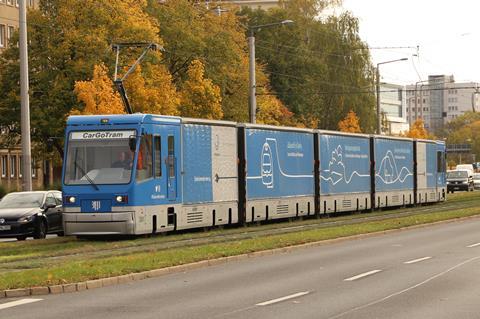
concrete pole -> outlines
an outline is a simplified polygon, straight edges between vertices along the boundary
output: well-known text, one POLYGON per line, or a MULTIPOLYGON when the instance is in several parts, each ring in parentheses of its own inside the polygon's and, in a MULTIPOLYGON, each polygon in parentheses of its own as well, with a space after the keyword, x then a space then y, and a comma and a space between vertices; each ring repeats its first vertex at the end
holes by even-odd
POLYGON ((31 159, 31 151, 30 128, 29 92, 28 62, 27 41, 26 0, 19 0, 19 33, 20 37, 19 39, 20 61, 20 81, 21 103, 21 135, 22 157, 22 166, 23 170, 22 174, 23 178, 22 189, 25 191, 32 191, 31 159))
POLYGON ((381 133, 381 114, 380 107, 381 109, 380 100, 380 79, 379 64, 377 64, 376 73, 376 106, 377 124, 377 128, 376 133, 380 135, 381 133))
POLYGON ((252 125, 256 123, 256 87, 255 64, 255 39, 254 34, 252 29, 248 38, 249 56, 249 121, 252 125))

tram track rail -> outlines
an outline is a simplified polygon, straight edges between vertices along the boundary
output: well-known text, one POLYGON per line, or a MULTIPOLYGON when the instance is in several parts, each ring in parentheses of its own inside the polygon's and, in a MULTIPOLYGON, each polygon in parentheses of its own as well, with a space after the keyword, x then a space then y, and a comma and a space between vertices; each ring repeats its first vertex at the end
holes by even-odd
MULTIPOLYGON (((446 202, 428 205, 398 209, 389 209, 380 211, 356 213, 348 215, 323 216, 319 218, 310 218, 302 220, 259 223, 242 227, 220 229, 216 228, 208 232, 203 231, 183 232, 124 241, 87 240, 67 239, 58 243, 55 238, 43 241, 46 246, 51 245, 51 251, 47 248, 41 253, 21 253, 22 247, 28 251, 28 242, 24 242, 19 245, 20 253, 16 256, 7 256, 8 252, 3 250, 1 246, 6 246, 12 249, 16 243, 0 244, 0 271, 12 272, 43 267, 48 264, 58 264, 65 260, 81 260, 87 258, 101 258, 164 250, 247 240, 257 238, 326 228, 359 224, 412 216, 443 212, 478 207, 480 203, 480 196, 464 196, 446 202)), ((33 246, 41 247, 32 241, 33 246)))

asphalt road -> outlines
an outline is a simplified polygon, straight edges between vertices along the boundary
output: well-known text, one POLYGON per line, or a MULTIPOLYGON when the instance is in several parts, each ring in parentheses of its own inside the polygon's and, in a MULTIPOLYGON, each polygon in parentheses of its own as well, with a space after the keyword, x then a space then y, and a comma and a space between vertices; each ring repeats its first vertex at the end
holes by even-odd
POLYGON ((76 293, 17 299, 4 299, 0 301, 0 318, 36 318, 40 319, 65 318, 107 319, 138 318, 353 318, 436 318, 480 318, 480 217, 468 220, 391 233, 362 239, 344 241, 272 256, 260 257, 132 283, 76 293))
MULTIPOLYGON (((15 238, 0 238, 0 242, 17 242, 17 239, 15 238)), ((48 239, 52 238, 56 238, 58 236, 53 234, 51 235, 47 235, 46 239, 47 238, 48 239)), ((25 240, 33 240, 33 237, 29 237, 25 240)))

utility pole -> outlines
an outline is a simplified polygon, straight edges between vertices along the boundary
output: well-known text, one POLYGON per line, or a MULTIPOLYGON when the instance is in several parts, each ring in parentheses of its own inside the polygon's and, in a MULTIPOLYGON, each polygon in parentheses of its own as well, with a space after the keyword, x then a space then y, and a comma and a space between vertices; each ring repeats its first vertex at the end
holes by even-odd
POLYGON ((278 22, 253 26, 248 27, 249 31, 248 41, 249 53, 249 119, 250 123, 255 124, 256 122, 256 110, 257 106, 256 99, 256 87, 255 64, 255 30, 260 30, 260 29, 290 24, 294 22, 291 20, 285 20, 278 22))
POLYGON ((19 0, 19 36, 20 64, 20 80, 21 102, 21 135, 22 157, 22 166, 23 170, 22 174, 23 178, 22 187, 24 191, 32 191, 31 147, 30 126, 29 86, 28 65, 27 31, 26 8, 26 0, 19 0))
POLYGON ((255 39, 254 35, 253 30, 250 30, 248 39, 249 55, 249 122, 255 125, 256 121, 256 92, 255 59, 255 39))

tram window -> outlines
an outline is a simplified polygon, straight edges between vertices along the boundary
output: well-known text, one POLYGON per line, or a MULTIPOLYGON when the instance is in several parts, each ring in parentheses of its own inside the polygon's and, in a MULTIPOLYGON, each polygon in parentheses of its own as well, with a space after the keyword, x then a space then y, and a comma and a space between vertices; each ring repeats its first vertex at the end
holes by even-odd
POLYGON ((141 139, 140 146, 138 154, 137 167, 137 173, 136 177, 137 181, 141 181, 153 177, 152 160, 153 156, 152 147, 152 135, 143 135, 141 139))
POLYGON ((162 167, 161 162, 162 164, 161 157, 161 138, 160 136, 156 136, 154 137, 155 165, 155 177, 161 177, 162 175, 162 167))
POLYGON ((445 164, 446 165, 445 157, 444 157, 442 152, 437 152, 437 172, 440 173, 445 172, 446 170, 445 164))
POLYGON ((174 153, 175 155, 174 148, 174 136, 170 135, 168 137, 168 160, 169 176, 171 177, 175 177, 175 160, 174 153))

